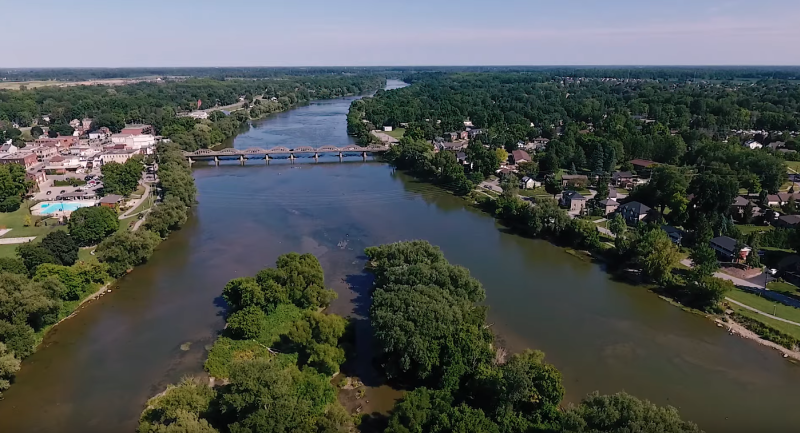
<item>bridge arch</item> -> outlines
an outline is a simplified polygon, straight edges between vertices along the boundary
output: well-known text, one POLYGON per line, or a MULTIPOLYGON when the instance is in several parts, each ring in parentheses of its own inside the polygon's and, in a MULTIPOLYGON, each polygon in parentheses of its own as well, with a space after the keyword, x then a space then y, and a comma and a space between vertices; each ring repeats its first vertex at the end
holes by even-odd
POLYGON ((293 151, 298 152, 314 152, 317 150, 316 149, 310 146, 302 146, 292 149, 293 151))

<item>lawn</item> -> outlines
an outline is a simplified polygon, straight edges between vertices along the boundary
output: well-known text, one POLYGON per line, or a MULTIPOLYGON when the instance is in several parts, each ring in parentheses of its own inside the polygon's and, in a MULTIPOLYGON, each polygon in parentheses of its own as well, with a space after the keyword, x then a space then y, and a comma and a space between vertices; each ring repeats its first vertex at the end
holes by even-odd
MULTIPOLYGON (((30 202, 24 202, 20 208, 16 211, 8 213, 0 213, 0 228, 6 228, 13 229, 2 237, 6 238, 25 237, 36 236, 38 242, 43 237, 53 230, 62 229, 66 227, 56 225, 56 221, 52 219, 48 219, 44 221, 49 224, 46 226, 42 225, 38 227, 31 226, 26 228, 24 224, 26 216, 31 216, 31 220, 35 219, 30 214, 29 208, 34 203, 30 202)), ((15 257, 17 244, 0 244, 0 257, 15 257)))
POLYGON ((89 263, 97 263, 98 261, 95 255, 92 255, 91 252, 95 250, 96 247, 90 247, 88 248, 83 248, 79 249, 78 256, 78 260, 89 263))
POLYGON ((788 168, 789 168, 795 171, 796 172, 800 172, 800 161, 785 161, 788 168))
POLYGON ((784 305, 738 289, 727 292, 726 296, 748 306, 769 314, 796 322, 800 323, 800 309, 784 305))
POLYGON ((771 226, 758 226, 750 224, 751 225, 738 225, 737 223, 736 227, 743 235, 747 235, 751 233, 758 232, 763 232, 768 231, 774 228, 771 226))
POLYGON ((800 327, 773 319, 734 305, 732 308, 735 312, 744 316, 765 324, 795 338, 800 339, 800 327))
POLYGON ((384 131, 384 133, 390 136, 399 140, 403 137, 405 132, 405 128, 395 128, 391 131, 384 131))
POLYGON ((773 291, 783 293, 789 295, 798 295, 798 290, 800 290, 797 286, 785 282, 779 281, 772 281, 768 283, 768 288, 773 291))

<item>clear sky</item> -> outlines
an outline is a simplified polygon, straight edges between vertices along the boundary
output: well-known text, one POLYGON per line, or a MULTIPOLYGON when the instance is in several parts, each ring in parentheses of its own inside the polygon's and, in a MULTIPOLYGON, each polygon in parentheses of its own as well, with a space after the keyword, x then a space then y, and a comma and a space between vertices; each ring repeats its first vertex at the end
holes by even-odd
POLYGON ((388 2, 361 0, 36 0, 0 0, 0 15, 5 16, 0 27, 0 67, 241 66, 448 65, 800 65, 800 0, 407 0, 388 2))

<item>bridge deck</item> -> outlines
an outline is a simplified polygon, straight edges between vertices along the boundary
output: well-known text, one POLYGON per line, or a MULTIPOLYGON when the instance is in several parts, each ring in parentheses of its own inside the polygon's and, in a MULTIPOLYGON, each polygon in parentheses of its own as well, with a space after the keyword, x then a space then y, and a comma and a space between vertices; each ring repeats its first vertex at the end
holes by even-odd
POLYGON ((192 152, 183 152, 184 156, 188 158, 218 157, 227 156, 250 156, 304 153, 331 153, 360 152, 375 153, 388 151, 390 146, 378 145, 363 146, 353 145, 339 147, 333 146, 323 146, 316 148, 308 146, 303 146, 294 148, 278 147, 268 149, 260 148, 237 149, 229 148, 216 151, 208 149, 202 149, 192 152))

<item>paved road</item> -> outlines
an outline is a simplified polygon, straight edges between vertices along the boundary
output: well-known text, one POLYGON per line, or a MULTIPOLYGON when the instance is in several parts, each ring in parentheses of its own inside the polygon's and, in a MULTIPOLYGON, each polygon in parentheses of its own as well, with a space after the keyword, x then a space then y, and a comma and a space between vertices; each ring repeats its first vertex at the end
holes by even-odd
POLYGON ((741 307, 754 312, 779 321, 793 325, 800 326, 800 323, 781 318, 764 312, 739 302, 730 298, 725 297, 726 301, 737 305, 741 307))

